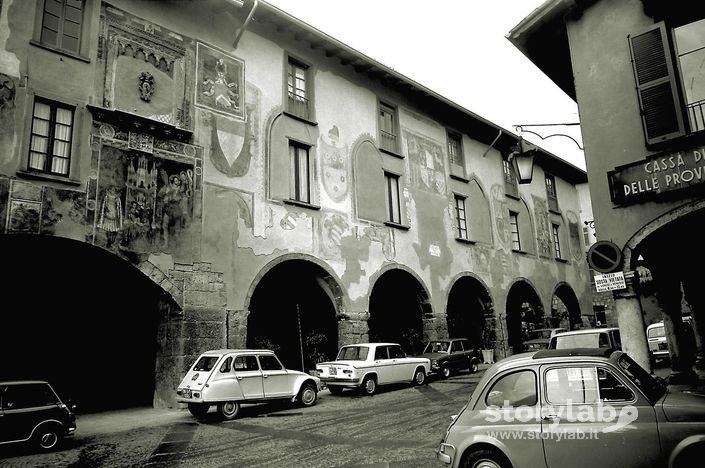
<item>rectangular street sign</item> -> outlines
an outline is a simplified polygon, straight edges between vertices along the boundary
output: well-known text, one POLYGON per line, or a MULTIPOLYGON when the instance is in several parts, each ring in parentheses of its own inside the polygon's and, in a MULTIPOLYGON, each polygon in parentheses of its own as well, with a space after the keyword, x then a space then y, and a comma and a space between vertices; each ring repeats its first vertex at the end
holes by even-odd
POLYGON ((626 289, 626 284, 624 274, 623 272, 616 272, 607 274, 595 275, 594 277, 596 289, 597 292, 602 292, 614 290, 626 289))

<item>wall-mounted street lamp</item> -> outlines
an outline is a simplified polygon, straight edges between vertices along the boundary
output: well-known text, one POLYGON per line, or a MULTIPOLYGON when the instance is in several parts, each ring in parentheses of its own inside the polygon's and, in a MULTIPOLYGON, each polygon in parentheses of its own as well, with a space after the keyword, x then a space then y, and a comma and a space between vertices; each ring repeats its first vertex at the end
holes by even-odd
POLYGON ((531 183, 533 175, 534 158, 537 148, 520 137, 516 145, 512 147, 512 151, 509 155, 509 159, 514 165, 519 184, 526 184, 531 183))

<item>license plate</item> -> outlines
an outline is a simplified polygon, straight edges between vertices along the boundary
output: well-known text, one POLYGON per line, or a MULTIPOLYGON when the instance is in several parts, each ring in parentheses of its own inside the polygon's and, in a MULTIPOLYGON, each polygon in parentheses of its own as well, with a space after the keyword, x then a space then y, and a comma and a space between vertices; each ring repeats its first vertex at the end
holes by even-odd
POLYGON ((659 350, 667 350, 667 343, 659 343, 658 348, 659 346, 659 350))
POLYGON ((191 398, 191 391, 189 390, 183 390, 182 393, 183 397, 186 398, 191 398))
POLYGON ((330 367, 329 371, 330 375, 337 375, 337 371, 335 367, 330 367))

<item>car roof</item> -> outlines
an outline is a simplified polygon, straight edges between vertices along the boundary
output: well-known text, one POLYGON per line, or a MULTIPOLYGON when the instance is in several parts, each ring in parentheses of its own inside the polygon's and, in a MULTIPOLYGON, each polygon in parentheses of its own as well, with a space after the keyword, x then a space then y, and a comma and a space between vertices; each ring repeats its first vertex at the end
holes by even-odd
POLYGON ((556 337, 561 336, 573 335, 586 334, 593 334, 607 332, 616 330, 617 331, 620 329, 617 327, 605 327, 607 328, 602 328, 586 329, 576 330, 561 332, 555 335, 556 337))
POLYGON ((215 354, 220 355, 234 353, 270 353, 272 354, 275 353, 271 350, 263 349, 218 349, 216 350, 211 350, 203 352, 201 355, 208 355, 215 354))
POLYGON ((610 348, 567 348, 563 349, 540 350, 533 354, 532 359, 536 360, 539 359, 544 359, 568 357, 589 357, 591 358, 596 357, 609 358, 614 350, 610 348))
POLYGON ((494 364, 496 370, 492 372, 486 371, 487 375, 491 374, 493 375, 504 370, 523 366, 539 364, 541 360, 555 360, 559 362, 573 362, 588 361, 596 359, 600 359, 609 360, 610 356, 616 351, 610 348, 567 348, 556 350, 542 350, 517 354, 504 358, 494 364))
POLYGON ((0 381, 0 385, 14 385, 33 384, 48 384, 48 382, 44 380, 18 380, 14 381, 0 381))
POLYGON ((366 343, 358 343, 346 345, 344 345, 344 347, 349 346, 388 346, 392 345, 396 346, 400 346, 399 343, 381 342, 370 342, 366 343))

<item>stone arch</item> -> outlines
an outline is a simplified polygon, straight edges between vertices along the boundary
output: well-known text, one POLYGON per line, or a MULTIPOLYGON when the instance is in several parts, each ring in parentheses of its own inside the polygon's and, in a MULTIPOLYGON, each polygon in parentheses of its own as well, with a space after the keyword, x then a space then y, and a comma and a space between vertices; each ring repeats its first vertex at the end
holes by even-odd
POLYGON ((547 318, 551 323, 545 324, 554 327, 558 327, 565 328, 570 330, 577 329, 582 327, 582 316, 578 299, 572 287, 566 282, 559 282, 554 288, 551 297, 551 315, 547 318))
POLYGON ((394 263, 386 265, 373 275, 370 281, 368 330, 370 341, 388 341, 400 343, 407 353, 413 354, 421 352, 424 341, 436 333, 433 329, 434 319, 430 296, 424 283, 414 271, 403 265, 394 263))
POLYGON ((452 281, 445 298, 448 332, 449 338, 468 338, 476 349, 491 347, 495 345, 496 338, 493 301, 488 288, 482 279, 470 272, 463 272, 455 277, 452 281))
POLYGON ((289 368, 305 371, 313 369, 318 362, 333 359, 337 353, 341 332, 340 322, 346 318, 346 297, 338 279, 327 264, 309 255, 293 253, 280 256, 266 264, 252 281, 245 300, 246 314, 246 344, 247 348, 267 348, 277 352, 283 363, 289 368))
POLYGON ((527 279, 522 277, 514 280, 507 290, 505 313, 507 334, 506 335, 507 347, 512 354, 523 352, 523 341, 525 341, 526 333, 533 328, 539 328, 543 326, 544 308, 537 290, 532 283, 527 279))

